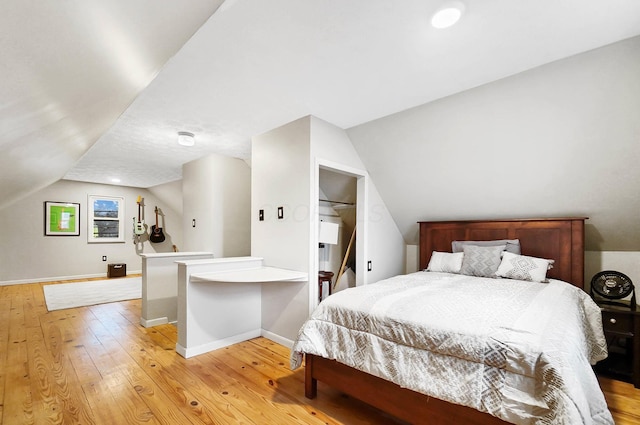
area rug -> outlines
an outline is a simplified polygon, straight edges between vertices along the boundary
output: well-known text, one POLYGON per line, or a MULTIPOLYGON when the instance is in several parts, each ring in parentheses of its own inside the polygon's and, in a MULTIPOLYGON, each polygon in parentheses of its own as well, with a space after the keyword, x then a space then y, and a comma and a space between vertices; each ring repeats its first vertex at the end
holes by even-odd
POLYGON ((44 285, 43 287, 46 304, 49 311, 100 304, 141 298, 142 289, 141 286, 141 277, 113 279, 58 284, 44 285))

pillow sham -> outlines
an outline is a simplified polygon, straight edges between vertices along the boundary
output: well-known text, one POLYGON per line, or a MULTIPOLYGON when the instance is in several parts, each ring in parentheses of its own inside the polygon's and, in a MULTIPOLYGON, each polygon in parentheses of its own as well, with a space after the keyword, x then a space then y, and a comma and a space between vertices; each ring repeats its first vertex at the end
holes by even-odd
POLYGON ((496 272, 496 276, 514 279, 544 283, 548 282, 546 275, 547 271, 553 267, 554 260, 544 259, 529 256, 517 255, 507 252, 503 254, 502 260, 496 272))
POLYGON ((521 254, 520 242, 519 239, 515 239, 511 240, 502 240, 480 241, 452 241, 452 253, 463 252, 463 248, 465 245, 484 246, 497 246, 504 245, 506 246, 505 250, 512 253, 517 254, 521 254))
POLYGON ((463 252, 455 253, 439 252, 433 251, 428 265, 426 271, 454 273, 459 273, 461 268, 464 254, 463 252))
POLYGON ((463 246, 463 259, 460 273, 471 276, 486 277, 496 278, 495 274, 501 262, 501 256, 506 246, 505 244, 497 246, 485 246, 467 245, 463 246))

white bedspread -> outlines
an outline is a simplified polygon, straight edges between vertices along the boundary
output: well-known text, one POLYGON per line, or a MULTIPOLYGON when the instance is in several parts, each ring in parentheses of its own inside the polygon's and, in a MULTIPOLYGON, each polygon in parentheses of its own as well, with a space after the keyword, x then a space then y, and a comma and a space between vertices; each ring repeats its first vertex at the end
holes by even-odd
POLYGON ((607 356, 599 308, 585 292, 565 282, 553 280, 546 284, 505 279, 489 279, 442 273, 418 272, 408 275, 398 276, 373 284, 341 291, 323 301, 300 331, 291 353, 291 367, 295 369, 301 365, 304 352, 328 358, 393 382, 401 386, 450 402, 475 408, 516 424, 614 424, 591 365, 607 356))

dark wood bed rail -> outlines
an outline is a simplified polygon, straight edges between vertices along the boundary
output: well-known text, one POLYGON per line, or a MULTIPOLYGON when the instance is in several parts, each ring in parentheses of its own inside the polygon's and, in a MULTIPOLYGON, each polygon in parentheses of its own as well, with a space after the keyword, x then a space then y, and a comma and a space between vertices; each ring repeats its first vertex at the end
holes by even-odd
POLYGON ((389 381, 357 370, 337 362, 318 356, 305 354, 305 397, 312 399, 317 396, 317 379, 338 390, 354 396, 360 400, 411 424, 418 425, 430 425, 434 424, 443 425, 504 425, 509 423, 498 418, 471 408, 446 402, 399 386, 389 381))

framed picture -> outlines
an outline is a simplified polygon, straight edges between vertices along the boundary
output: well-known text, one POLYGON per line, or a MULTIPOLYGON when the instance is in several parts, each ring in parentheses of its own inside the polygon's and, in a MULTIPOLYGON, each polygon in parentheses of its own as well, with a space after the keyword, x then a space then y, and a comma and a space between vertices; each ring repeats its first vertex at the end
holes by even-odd
POLYGON ((88 243, 124 243, 124 198, 122 197, 116 197, 88 195, 88 204, 87 237, 88 243))
POLYGON ((80 232, 80 203, 73 203, 44 201, 44 231, 45 236, 79 236, 80 232))

